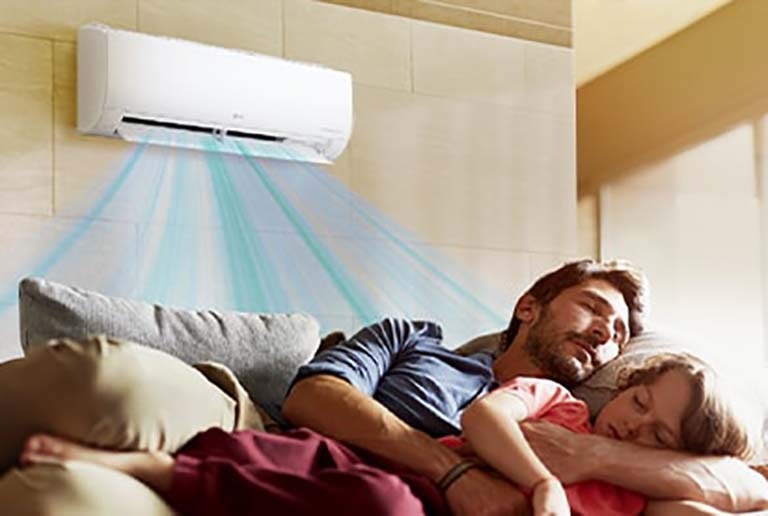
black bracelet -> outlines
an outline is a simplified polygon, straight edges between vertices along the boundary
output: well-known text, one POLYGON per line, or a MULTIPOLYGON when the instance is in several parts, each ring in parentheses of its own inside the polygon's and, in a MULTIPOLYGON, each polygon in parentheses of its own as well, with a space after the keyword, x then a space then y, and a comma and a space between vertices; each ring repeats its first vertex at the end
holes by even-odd
POLYGON ((444 492, 459 478, 470 469, 480 467, 480 463, 473 460, 462 460, 450 468, 437 483, 438 488, 444 492))

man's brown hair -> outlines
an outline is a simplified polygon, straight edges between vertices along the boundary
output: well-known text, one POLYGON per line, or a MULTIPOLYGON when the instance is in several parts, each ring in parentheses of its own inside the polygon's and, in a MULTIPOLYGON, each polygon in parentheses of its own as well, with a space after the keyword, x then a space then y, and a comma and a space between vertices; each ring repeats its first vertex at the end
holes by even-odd
MULTIPOLYGON (((568 263, 555 270, 548 273, 541 277, 530 287, 526 293, 534 297, 542 307, 546 306, 563 291, 571 287, 579 285, 589 280, 595 279, 607 281, 620 291, 629 310, 629 336, 634 336, 642 332, 647 308, 648 283, 644 273, 626 261, 614 261, 600 262, 590 259, 585 259, 568 263)), ((503 332, 501 340, 500 351, 507 349, 517 335, 521 322, 513 312, 508 328, 503 332)))
POLYGON ((633 369, 625 369, 619 372, 618 383, 619 390, 642 384, 649 385, 662 375, 670 371, 679 371, 687 377, 691 387, 691 399, 681 421, 681 430, 682 450, 703 455, 727 455, 745 459, 749 458, 754 450, 752 441, 744 423, 737 416, 731 400, 724 393, 717 376, 713 369, 703 361, 687 353, 679 353, 663 353, 649 358, 641 367, 633 369))

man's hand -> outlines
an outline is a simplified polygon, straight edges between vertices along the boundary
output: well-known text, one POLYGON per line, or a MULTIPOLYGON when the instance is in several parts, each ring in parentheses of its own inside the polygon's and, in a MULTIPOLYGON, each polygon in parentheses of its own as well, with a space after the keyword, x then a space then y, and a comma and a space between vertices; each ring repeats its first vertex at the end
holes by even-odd
POLYGON ((681 499, 704 503, 724 511, 740 512, 768 508, 768 484, 762 476, 737 459, 729 457, 695 456, 678 451, 644 447, 634 444, 589 434, 576 434, 546 422, 530 422, 521 425, 527 440, 547 468, 565 484, 591 479, 601 480, 633 490, 652 498, 666 500, 681 499))
POLYGON ((446 498, 453 514, 457 516, 529 516, 531 512, 527 499, 513 484, 502 478, 477 469, 472 469, 450 485, 446 492, 446 498))
POLYGON ((594 447, 600 444, 591 434, 578 434, 570 431, 560 426, 545 422, 528 422, 521 425, 524 435, 538 457, 555 476, 559 478, 562 483, 569 484, 589 479, 591 463, 590 459, 593 455, 594 447))

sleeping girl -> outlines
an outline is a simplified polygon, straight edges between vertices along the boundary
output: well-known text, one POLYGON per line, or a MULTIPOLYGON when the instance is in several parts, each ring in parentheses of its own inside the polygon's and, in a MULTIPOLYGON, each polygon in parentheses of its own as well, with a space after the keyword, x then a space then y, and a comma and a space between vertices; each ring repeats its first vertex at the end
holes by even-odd
POLYGON ((463 435, 443 438, 444 445, 455 448, 466 459, 455 466, 438 483, 303 428, 278 435, 250 430, 230 433, 215 428, 197 435, 174 456, 160 452, 129 452, 94 449, 42 433, 28 438, 20 459, 23 465, 74 460, 90 462, 131 475, 155 490, 183 515, 288 514, 353 514, 405 516, 421 514, 450 515, 444 494, 462 473, 474 467, 493 469, 529 493, 535 516, 580 514, 594 516, 645 514, 711 514, 705 506, 676 501, 648 501, 639 494, 596 480, 564 486, 547 469, 527 444, 519 423, 529 420, 545 420, 576 432, 593 433, 642 445, 682 450, 697 454, 745 457, 750 451, 748 436, 717 389, 714 373, 703 362, 684 354, 664 354, 624 376, 619 391, 590 425, 587 407, 556 382, 537 378, 516 378, 469 405, 462 416, 463 435))
POLYGON ((589 423, 587 406, 554 381, 535 378, 516 378, 473 404, 462 415, 463 436, 443 438, 445 442, 464 455, 476 455, 481 462, 489 465, 530 493, 534 514, 562 515, 576 514, 594 516, 649 514, 696 514, 693 504, 648 501, 642 495, 599 481, 590 481, 564 486, 549 472, 525 441, 519 422, 527 420, 543 420, 560 425, 574 432, 592 433, 645 446, 673 449, 704 455, 729 455, 744 458, 751 452, 747 435, 718 390, 714 372, 700 360, 685 354, 664 354, 652 358, 640 369, 622 372, 617 395, 599 412, 593 426, 589 423))

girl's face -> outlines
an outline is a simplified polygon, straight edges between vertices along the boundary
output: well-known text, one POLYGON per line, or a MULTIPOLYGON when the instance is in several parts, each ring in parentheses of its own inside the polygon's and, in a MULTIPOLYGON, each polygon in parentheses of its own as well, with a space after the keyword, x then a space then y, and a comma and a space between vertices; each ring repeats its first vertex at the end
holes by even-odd
POLYGON ((653 447, 676 449, 682 447, 681 434, 681 425, 683 416, 690 403, 692 392, 690 380, 686 374, 678 370, 670 370, 660 375, 650 384, 641 384, 630 387, 621 392, 603 408, 597 417, 594 428, 596 434, 653 447))

